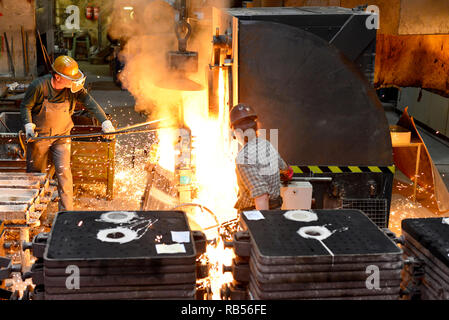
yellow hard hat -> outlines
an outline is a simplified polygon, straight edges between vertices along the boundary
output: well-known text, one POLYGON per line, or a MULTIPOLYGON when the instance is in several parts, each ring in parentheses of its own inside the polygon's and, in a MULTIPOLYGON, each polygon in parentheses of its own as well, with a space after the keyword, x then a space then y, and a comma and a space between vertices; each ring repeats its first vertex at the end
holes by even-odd
POLYGON ((78 63, 72 58, 65 55, 63 55, 56 58, 52 66, 54 72, 65 78, 73 81, 71 91, 76 92, 80 90, 84 86, 85 76, 79 69, 78 63))
POLYGON ((64 77, 71 80, 79 80, 84 76, 82 72, 80 72, 78 65, 78 63, 72 58, 68 56, 63 55, 56 58, 52 66, 54 71, 64 77))

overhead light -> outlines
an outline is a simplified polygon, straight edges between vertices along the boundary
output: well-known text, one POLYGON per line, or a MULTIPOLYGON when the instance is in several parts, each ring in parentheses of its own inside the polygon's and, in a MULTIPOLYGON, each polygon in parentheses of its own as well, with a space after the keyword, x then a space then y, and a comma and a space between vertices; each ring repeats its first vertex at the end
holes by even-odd
POLYGON ((133 9, 133 7, 131 6, 126 6, 122 8, 125 10, 127 10, 132 11, 133 9))

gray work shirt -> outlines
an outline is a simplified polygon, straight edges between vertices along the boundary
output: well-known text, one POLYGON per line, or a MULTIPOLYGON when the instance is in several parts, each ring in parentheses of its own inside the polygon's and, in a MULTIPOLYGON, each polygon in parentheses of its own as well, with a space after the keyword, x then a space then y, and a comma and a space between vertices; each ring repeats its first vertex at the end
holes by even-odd
POLYGON ((32 117, 40 112, 44 99, 43 85, 48 85, 48 101, 55 103, 60 103, 65 101, 65 97, 67 96, 70 102, 70 114, 72 115, 75 109, 76 101, 81 102, 89 112, 91 112, 100 123, 107 120, 106 115, 103 110, 99 105, 84 88, 73 94, 69 88, 58 90, 54 89, 51 85, 51 79, 52 75, 48 74, 32 81, 27 90, 24 98, 20 106, 21 117, 23 124, 32 123, 32 117))

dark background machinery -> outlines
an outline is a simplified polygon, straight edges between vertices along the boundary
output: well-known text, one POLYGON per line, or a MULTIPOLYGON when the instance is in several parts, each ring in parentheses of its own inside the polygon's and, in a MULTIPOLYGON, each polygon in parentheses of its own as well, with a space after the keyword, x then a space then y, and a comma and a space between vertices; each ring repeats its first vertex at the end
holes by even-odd
MULTIPOLYGON (((281 155, 294 168, 294 180, 306 180, 313 184, 313 208, 351 208, 363 210, 379 227, 387 227, 394 172, 391 141, 388 124, 383 108, 371 84, 374 65, 376 30, 366 28, 366 20, 371 16, 363 10, 331 7, 302 7, 298 8, 261 8, 216 10, 213 15, 214 57, 212 73, 218 68, 227 69, 230 88, 230 106, 242 102, 252 105, 258 114, 262 128, 267 130, 267 138, 270 129, 278 129, 278 148, 281 155)), ((211 95, 212 114, 215 96, 211 95)), ((213 75, 211 87, 215 80, 213 75)))

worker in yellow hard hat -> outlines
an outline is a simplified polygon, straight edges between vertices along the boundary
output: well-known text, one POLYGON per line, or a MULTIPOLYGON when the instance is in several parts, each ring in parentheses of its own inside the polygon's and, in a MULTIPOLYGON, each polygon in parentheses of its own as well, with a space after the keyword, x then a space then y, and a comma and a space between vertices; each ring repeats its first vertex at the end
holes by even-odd
MULTIPOLYGON (((77 101, 81 102, 96 118, 101 123, 103 132, 107 133, 115 131, 113 125, 97 102, 90 96, 84 87, 85 75, 79 70, 78 63, 72 58, 68 56, 59 56, 54 60, 51 73, 36 79, 31 83, 20 106, 21 116, 24 126, 27 139, 38 136, 56 136, 69 135, 74 125, 71 117, 77 101)), ((55 166, 55 171, 58 182, 59 204, 59 209, 67 211, 73 210, 73 184, 70 164, 71 150, 71 140, 66 138, 56 138, 54 139, 45 139, 28 143, 27 150, 27 172, 45 172, 48 168, 48 159, 49 153, 55 166)))

